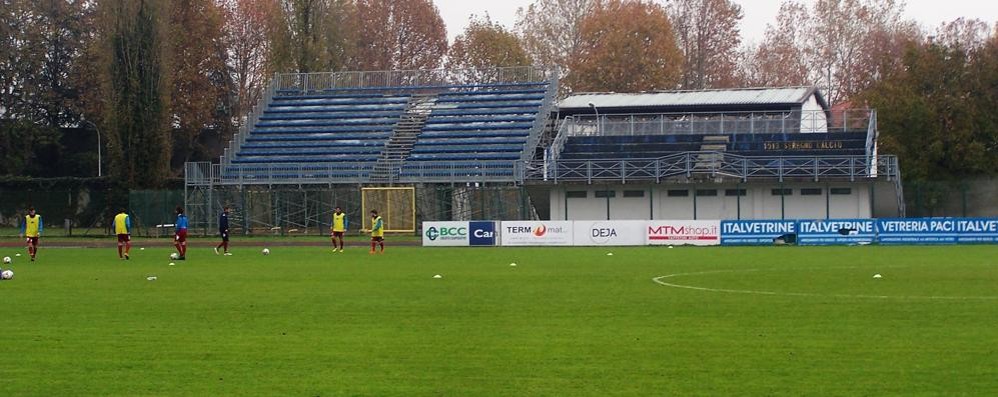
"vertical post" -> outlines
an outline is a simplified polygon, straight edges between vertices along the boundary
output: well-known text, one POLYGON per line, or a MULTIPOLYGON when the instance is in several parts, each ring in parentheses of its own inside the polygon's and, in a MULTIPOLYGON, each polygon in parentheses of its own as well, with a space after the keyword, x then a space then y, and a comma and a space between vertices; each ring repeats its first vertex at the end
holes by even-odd
POLYGON ((654 187, 650 187, 648 188, 649 194, 649 220, 654 220, 654 192, 655 188, 654 187))
POLYGON ((781 209, 781 220, 785 220, 786 219, 785 210, 785 193, 786 193, 782 179, 780 185, 781 209))
POLYGON ((740 184, 736 184, 735 190, 736 196, 736 209, 737 213, 736 215, 736 219, 741 220, 741 191, 740 184))
POLYGON ((697 204, 698 199, 697 201, 698 196, 697 191, 697 186, 693 186, 693 220, 698 220, 697 215, 698 211, 697 204))
POLYGON ((826 200, 826 219, 831 219, 830 214, 830 190, 828 182, 827 184, 826 182, 824 191, 826 200))
POLYGON ((611 217, 610 210, 611 205, 610 200, 610 192, 609 188, 607 188, 604 193, 605 193, 606 203, 606 220, 610 221, 610 215, 611 217))

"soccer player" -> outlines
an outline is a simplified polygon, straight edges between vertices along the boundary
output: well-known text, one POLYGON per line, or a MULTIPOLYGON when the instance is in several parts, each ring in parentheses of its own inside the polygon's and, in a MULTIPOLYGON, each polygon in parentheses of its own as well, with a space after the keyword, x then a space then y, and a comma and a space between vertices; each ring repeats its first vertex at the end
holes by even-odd
POLYGON ((214 248, 215 255, 219 255, 219 248, 223 248, 224 254, 225 256, 229 256, 233 255, 229 251, 229 219, 228 221, 229 207, 224 205, 222 212, 219 217, 219 230, 222 241, 219 245, 214 248))
POLYGON ((382 219, 376 210, 372 210, 371 213, 372 220, 371 239, 371 247, 370 254, 375 254, 375 247, 380 245, 380 253, 384 253, 384 227, 382 219))
POLYGON ((130 260, 129 253, 131 245, 130 240, 130 231, 131 227, 130 218, 123 207, 118 214, 114 218, 114 227, 117 238, 117 246, 119 259, 130 260))
POLYGON ((344 248, 344 242, 343 238, 346 230, 347 230, 349 222, 345 213, 343 213, 340 207, 336 207, 333 216, 333 222, 331 228, 331 239, 335 253, 337 250, 337 240, 338 242, 338 252, 342 253, 344 248))
POLYGON ((187 248, 186 243, 188 224, 188 219, 184 213, 184 209, 180 206, 176 206, 177 219, 175 225, 176 230, 175 235, 175 246, 178 252, 179 257, 178 260, 185 260, 185 256, 187 248))
POLYGON ((34 207, 29 207, 28 212, 21 226, 21 237, 26 238, 27 249, 30 256, 30 261, 35 261, 38 248, 40 235, 43 231, 43 222, 41 216, 35 212, 34 207))

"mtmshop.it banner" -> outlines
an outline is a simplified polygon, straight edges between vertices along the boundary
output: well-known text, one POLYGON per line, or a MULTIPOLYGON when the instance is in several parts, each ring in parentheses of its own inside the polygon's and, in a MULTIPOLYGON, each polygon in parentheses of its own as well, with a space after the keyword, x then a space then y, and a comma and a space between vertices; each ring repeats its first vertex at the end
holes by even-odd
POLYGON ((663 220, 661 221, 648 221, 646 229, 647 244, 652 245, 696 245, 703 246, 720 244, 720 220, 663 220))
POLYGON ((842 245, 869 244, 875 242, 877 237, 876 221, 872 219, 836 219, 834 220, 801 220, 797 222, 797 241, 799 245, 842 245))
POLYGON ((998 218, 894 218, 894 219, 877 219, 878 242, 882 244, 951 244, 994 243, 998 242, 998 218))
POLYGON ((579 246, 640 246, 646 244, 646 231, 647 221, 575 221, 573 226, 574 232, 574 245, 579 246))
POLYGON ((797 233, 797 220, 740 220, 736 221, 721 221, 720 243, 723 245, 772 245, 775 239, 788 234, 793 234, 797 233))
POLYGON ((502 221, 500 224, 500 233, 501 245, 506 246, 525 246, 536 245, 559 246, 568 246, 573 245, 573 221, 502 221))

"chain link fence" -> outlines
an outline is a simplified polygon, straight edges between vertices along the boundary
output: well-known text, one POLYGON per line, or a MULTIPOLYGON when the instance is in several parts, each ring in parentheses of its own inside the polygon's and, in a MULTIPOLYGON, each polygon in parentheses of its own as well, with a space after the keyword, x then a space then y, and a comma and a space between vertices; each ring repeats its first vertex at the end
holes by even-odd
POLYGON ((978 177, 947 181, 909 181, 904 184, 904 191, 908 217, 993 217, 998 216, 998 178, 988 177, 978 177))

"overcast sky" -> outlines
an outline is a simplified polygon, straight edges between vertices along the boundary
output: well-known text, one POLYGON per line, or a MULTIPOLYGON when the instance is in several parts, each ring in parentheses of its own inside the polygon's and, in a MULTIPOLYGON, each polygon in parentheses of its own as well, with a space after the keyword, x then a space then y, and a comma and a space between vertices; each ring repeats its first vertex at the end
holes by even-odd
MULTIPOLYGON (((934 27, 945 21, 949 21, 962 17, 978 18, 993 23, 998 21, 998 0, 907 0, 906 14, 926 26, 934 27)), ((531 4, 534 0, 434 0, 447 26, 449 36, 451 40, 463 31, 471 14, 483 15, 487 12, 494 20, 510 28, 514 25, 516 9, 531 4)), ((742 22, 742 35, 744 41, 761 41, 765 31, 766 24, 774 21, 782 0, 733 0, 742 6, 745 16, 742 22)))

